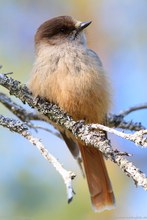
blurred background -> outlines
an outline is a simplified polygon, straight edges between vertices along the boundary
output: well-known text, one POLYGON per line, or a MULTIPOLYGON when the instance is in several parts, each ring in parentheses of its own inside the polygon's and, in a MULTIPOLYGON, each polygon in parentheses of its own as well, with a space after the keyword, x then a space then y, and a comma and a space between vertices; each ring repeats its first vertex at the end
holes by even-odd
MULTIPOLYGON (((29 77, 34 59, 34 51, 33 38, 36 30, 41 23, 50 18, 60 15, 71 15, 78 19, 83 21, 92 20, 92 24, 87 28, 88 42, 89 47, 93 49, 98 53, 109 76, 113 87, 113 103, 111 113, 117 113, 123 109, 146 101, 147 93, 147 86, 146 88, 147 77, 147 1, 129 0, 120 1, 116 0, 44 0, 6 0, 0 2, 0 62, 3 66, 2 72, 14 72, 13 77, 26 84, 29 77)), ((73 183, 76 194, 72 203, 68 205, 66 199, 66 193, 64 184, 61 178, 54 168, 41 156, 37 149, 20 136, 0 127, 0 220, 39 219, 37 220, 58 219, 62 220, 71 219, 83 220, 102 219, 147 219, 147 193, 141 188, 136 188, 131 180, 123 174, 117 166, 108 161, 107 163, 110 176, 116 197, 116 209, 98 214, 94 213, 91 207, 88 190, 86 182, 82 177, 76 164, 63 142, 54 136, 44 131, 40 131, 36 133, 32 131, 36 137, 40 137, 50 152, 56 156, 64 165, 64 167, 75 172, 77 176, 73 183)), ((114 136, 110 136, 113 146, 121 150, 133 153, 132 161, 143 171, 147 174, 147 150, 138 148, 137 146, 114 136)), ((147 122, 146 111, 139 111, 130 115, 126 119, 141 122, 147 126, 147 122)), ((0 112, 6 116, 16 118, 10 112, 0 105, 0 112)), ((7 92, 2 87, 0 91, 7 92)))

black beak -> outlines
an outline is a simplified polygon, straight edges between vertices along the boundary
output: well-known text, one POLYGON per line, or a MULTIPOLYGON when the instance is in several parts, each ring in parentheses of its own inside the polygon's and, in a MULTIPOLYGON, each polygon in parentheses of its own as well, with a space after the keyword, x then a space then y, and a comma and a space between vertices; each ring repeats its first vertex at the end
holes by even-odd
POLYGON ((79 31, 81 31, 91 24, 92 22, 93 21, 90 21, 86 22, 81 22, 78 28, 79 31))

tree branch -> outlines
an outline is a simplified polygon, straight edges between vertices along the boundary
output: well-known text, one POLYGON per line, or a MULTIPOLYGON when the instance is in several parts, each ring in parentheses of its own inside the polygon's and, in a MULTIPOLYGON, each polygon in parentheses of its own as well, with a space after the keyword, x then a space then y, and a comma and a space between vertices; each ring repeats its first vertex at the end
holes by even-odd
POLYGON ((6 107, 15 115, 20 119, 23 121, 28 122, 31 120, 39 120, 43 120, 42 118, 40 119, 40 118, 39 114, 34 114, 36 113, 26 111, 24 108, 17 104, 10 98, 5 94, 1 92, 0 93, 0 102, 6 107))
MULTIPOLYGON (((0 102, 6 107, 15 115, 20 119, 23 121, 28 122, 29 122, 32 120, 38 120, 45 121, 44 117, 41 117, 43 116, 37 113, 31 112, 30 112, 26 110, 21 106, 17 104, 9 97, 5 94, 1 92, 0 93, 0 102)), ((107 118, 107 125, 110 127, 120 128, 125 129, 138 131, 144 129, 146 128, 140 123, 135 123, 131 121, 127 122, 124 120, 124 116, 119 115, 109 114, 107 118)), ((48 131, 56 136, 61 138, 60 134, 58 133, 54 133, 50 130, 48 128, 48 131)), ((37 128, 37 127, 30 124, 31 125, 28 127, 37 128)), ((47 130, 45 129, 40 127, 40 129, 47 130)))
POLYGON ((99 124, 93 124, 89 125, 91 129, 99 129, 105 131, 109 133, 114 134, 122 138, 129 140, 133 142, 137 145, 140 145, 142 147, 147 147, 147 130, 143 130, 137 131, 133 134, 129 134, 115 130, 116 129, 110 128, 109 127, 99 124))
POLYGON ((76 176, 73 172, 65 170, 61 164, 59 162, 53 155, 49 153, 45 147, 38 138, 33 137, 25 123, 23 123, 18 120, 7 118, 1 115, 0 116, 0 125, 9 129, 9 130, 20 134, 30 142, 37 147, 40 152, 45 159, 50 163, 52 164, 62 177, 66 186, 66 187, 68 202, 71 202, 73 197, 74 192, 72 186, 72 181, 75 177, 76 176))
POLYGON ((112 128, 118 128, 125 129, 133 131, 137 131, 145 129, 145 127, 139 122, 128 121, 128 122, 124 120, 125 115, 123 116, 124 115, 119 115, 109 114, 107 118, 107 126, 111 127, 112 128))
MULTIPOLYGON (((11 95, 15 95, 18 98, 24 103, 28 103, 32 108, 36 108, 39 112, 47 117, 51 123, 71 133, 71 135, 78 139, 78 141, 83 141, 86 145, 95 147, 99 149, 103 153, 107 159, 109 159, 118 165, 125 174, 133 179, 136 185, 141 186, 147 191, 147 179, 145 175, 141 171, 125 158, 123 157, 124 155, 129 156, 127 153, 122 153, 117 150, 113 150, 111 146, 109 141, 106 139, 104 131, 108 131, 109 132, 114 133, 126 139, 129 139, 127 134, 122 135, 123 133, 111 128, 104 126, 96 124, 92 125, 85 125, 84 121, 80 121, 76 122, 71 117, 61 110, 54 104, 46 101, 40 98, 34 99, 31 94, 31 93, 25 85, 22 85, 17 81, 3 74, 0 74, 0 84, 4 87, 8 89, 11 95), (97 131, 94 129, 99 129, 104 130, 102 131, 97 131)), ((130 140, 142 146, 146 146, 146 137, 144 136, 146 134, 146 130, 144 130, 144 134, 142 129, 141 133, 135 133, 140 136, 139 141, 135 141, 135 134, 130 140)), ((126 124, 124 120, 124 116, 116 116, 119 119, 115 125, 119 127, 121 123, 126 124)), ((138 123, 136 128, 133 128, 137 130, 140 128, 144 129, 142 125, 138 123)), ((110 121, 108 116, 108 123, 112 124, 112 119, 115 115, 112 116, 110 121)), ((130 127, 135 125, 131 124, 130 127)))
POLYGON ((5 94, 0 92, 0 102, 6 107, 15 115, 22 121, 27 123, 28 127, 31 128, 36 129, 34 130, 40 129, 44 130, 56 136, 61 139, 62 139, 62 138, 59 132, 54 132, 51 130, 47 128, 45 128, 41 126, 34 125, 34 124, 29 121, 34 120, 38 120, 45 121, 44 117, 42 117, 42 115, 37 113, 31 112, 30 112, 26 110, 21 106, 17 104, 10 98, 5 94))
POLYGON ((147 103, 143 103, 145 104, 141 104, 134 106, 122 111, 117 115, 122 116, 123 116, 123 117, 135 111, 140 110, 147 109, 147 103))

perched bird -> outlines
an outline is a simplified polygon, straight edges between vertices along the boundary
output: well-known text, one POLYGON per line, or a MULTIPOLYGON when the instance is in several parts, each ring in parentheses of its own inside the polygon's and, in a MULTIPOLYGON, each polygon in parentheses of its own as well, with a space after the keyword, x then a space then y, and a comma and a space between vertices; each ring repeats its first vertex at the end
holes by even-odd
MULTIPOLYGON (((80 22, 69 16, 59 16, 46 21, 38 29, 35 35, 35 40, 36 58, 28 85, 34 96, 39 96, 58 105, 63 110, 73 117, 74 120, 84 120, 88 123, 99 123, 104 124, 106 115, 109 109, 110 101, 110 89, 106 73, 98 56, 95 52, 87 47, 85 34, 84 33, 84 29, 92 22, 80 22)), ((115 204, 115 200, 109 177, 106 168, 102 153, 97 149, 90 146, 86 146, 82 143, 77 141, 62 129, 60 131, 69 149, 75 158, 79 158, 79 153, 81 153, 91 198, 92 204, 95 211, 111 210, 115 204)))

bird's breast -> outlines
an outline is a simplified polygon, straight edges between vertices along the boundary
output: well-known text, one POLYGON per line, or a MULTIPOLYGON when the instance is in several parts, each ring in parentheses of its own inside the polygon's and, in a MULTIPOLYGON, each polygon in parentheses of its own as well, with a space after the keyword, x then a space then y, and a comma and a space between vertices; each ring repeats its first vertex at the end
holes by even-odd
POLYGON ((66 112, 72 116, 76 120, 84 119, 88 122, 96 122, 100 123, 103 121, 104 117, 108 110, 109 104, 109 91, 108 86, 107 79, 101 67, 99 67, 98 62, 84 50, 72 50, 72 48, 68 48, 68 50, 56 50, 56 53, 46 53, 46 52, 38 54, 36 61, 34 65, 32 76, 29 83, 29 87, 35 96, 39 95, 44 98, 55 103, 66 112))

